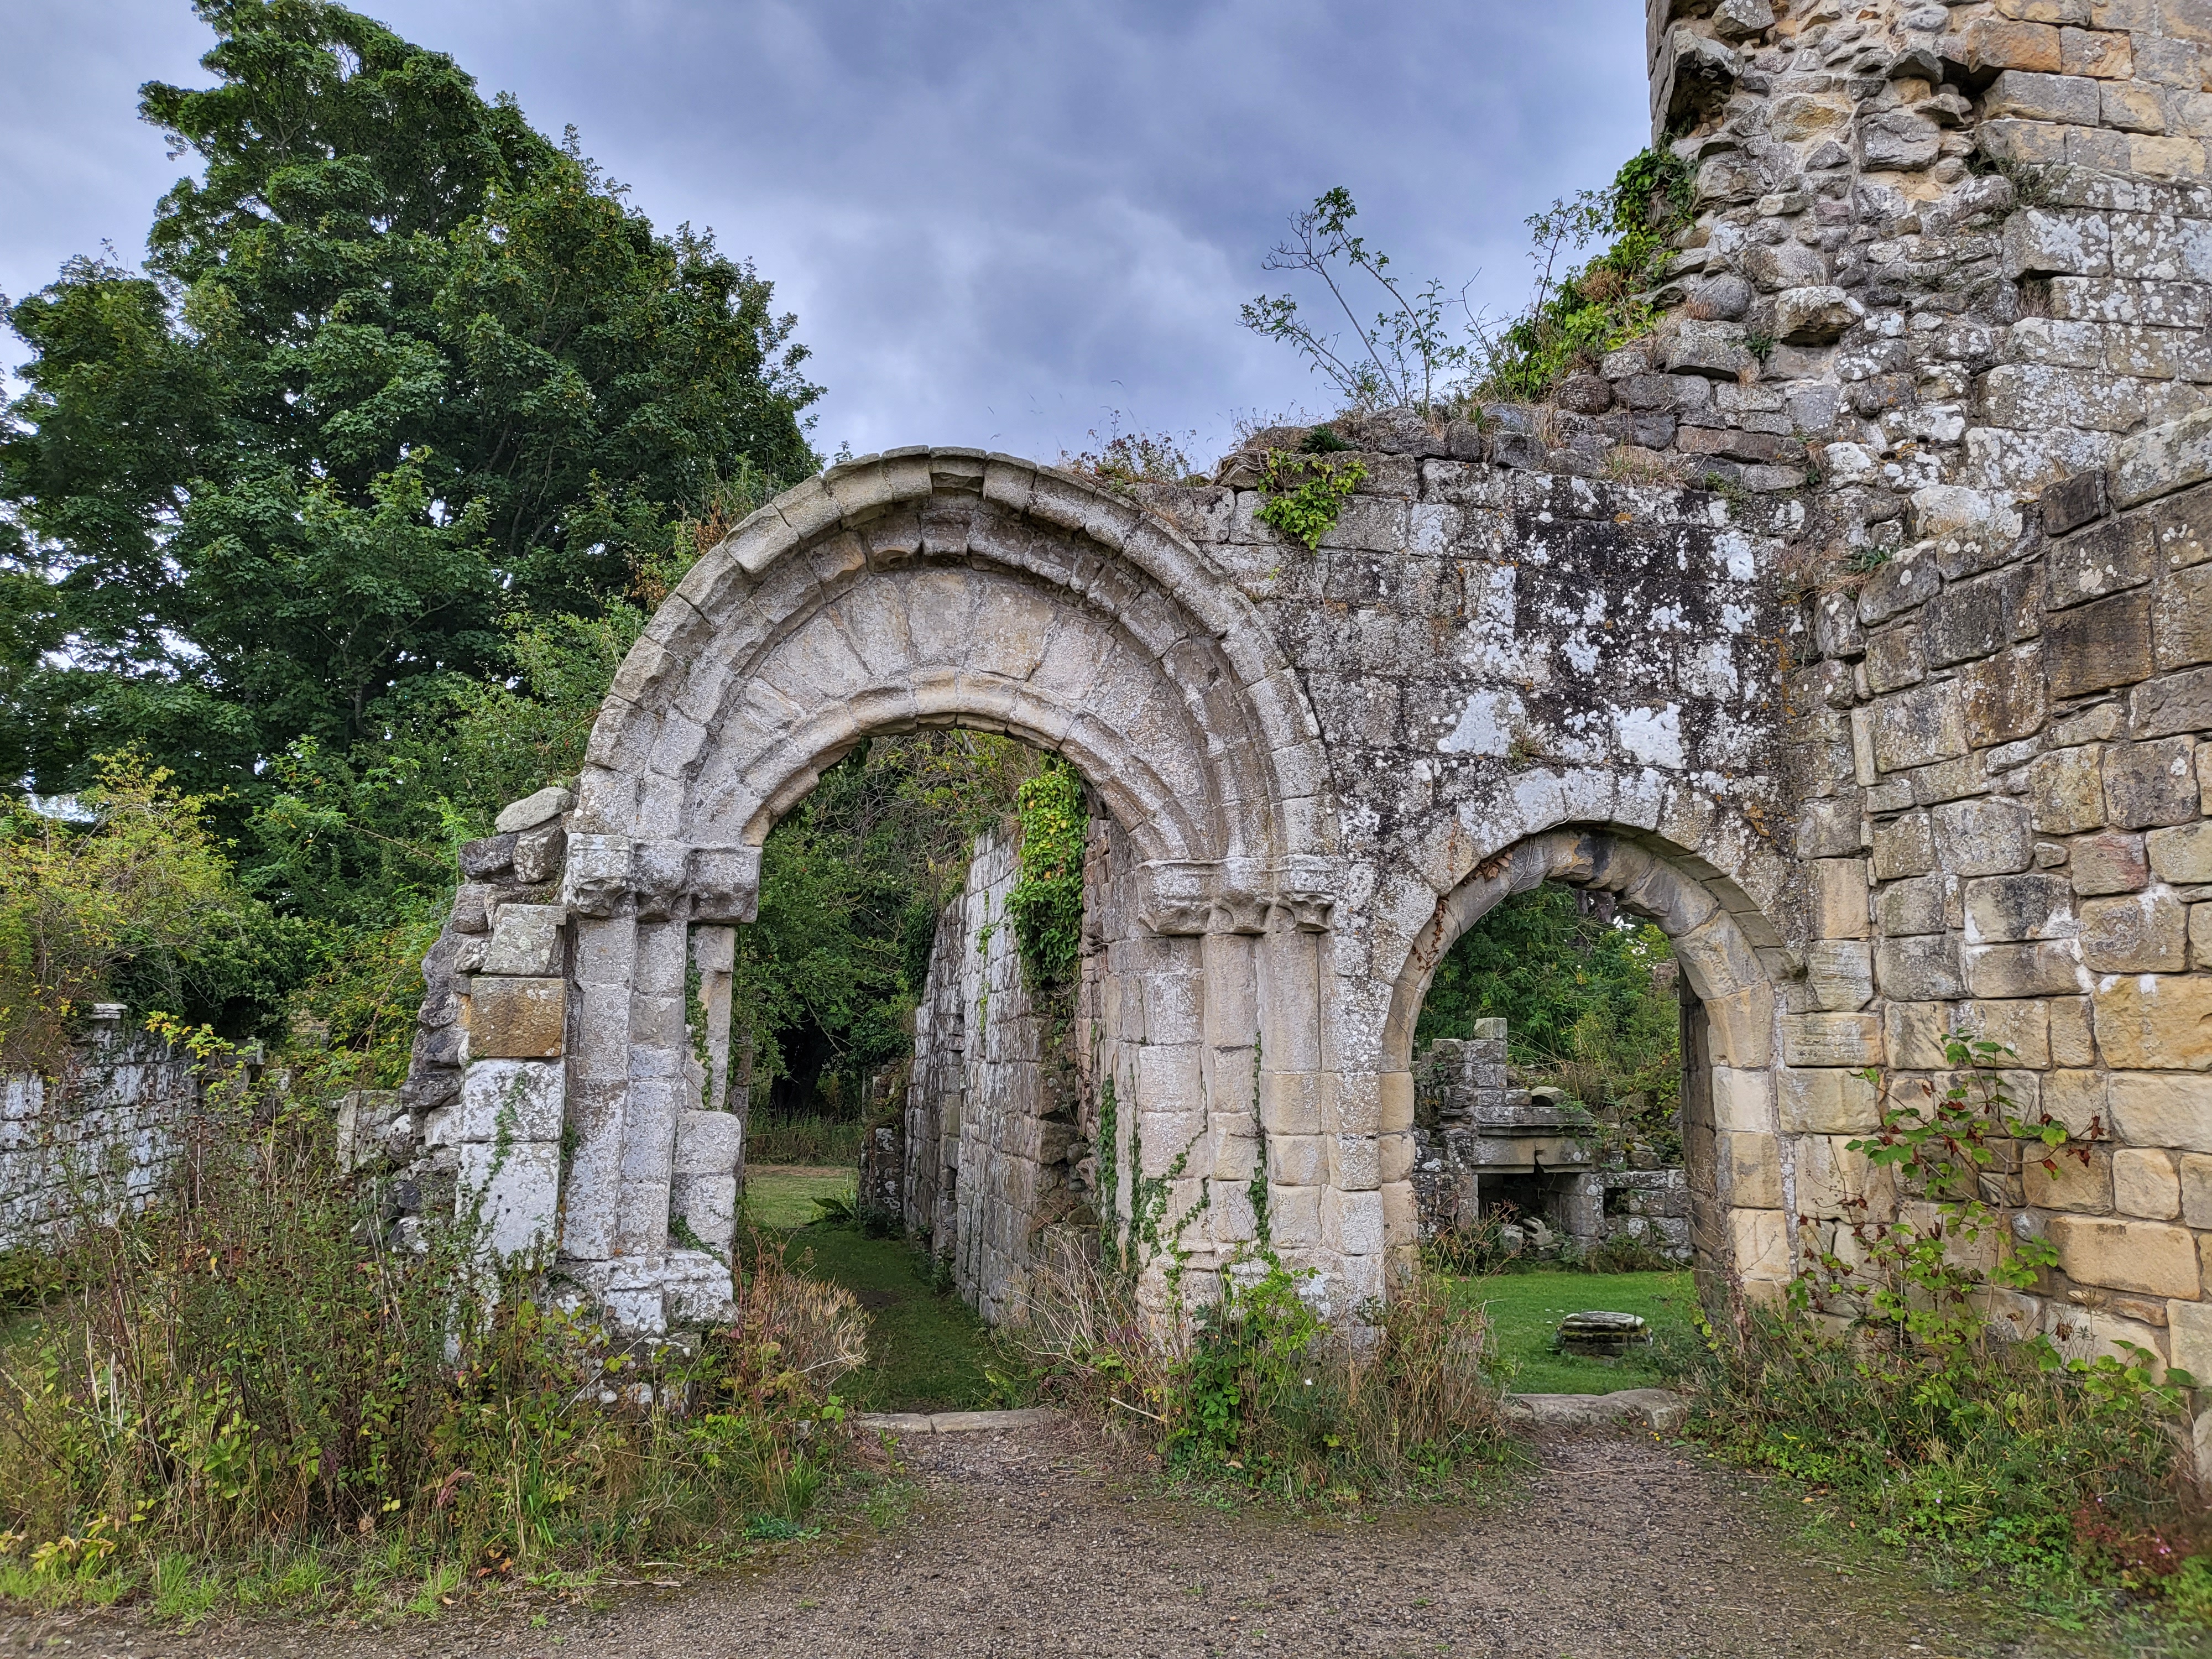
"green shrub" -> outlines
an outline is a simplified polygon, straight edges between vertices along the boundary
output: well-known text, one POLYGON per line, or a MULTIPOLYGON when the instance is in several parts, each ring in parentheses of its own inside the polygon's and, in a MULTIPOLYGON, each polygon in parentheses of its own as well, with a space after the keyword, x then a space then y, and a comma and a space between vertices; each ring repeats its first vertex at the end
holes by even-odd
POLYGON ((1219 1300, 1193 1315, 1188 1342, 1163 1351, 1136 1308, 1130 1282, 1065 1241, 1031 1267, 1023 1319, 1000 1334, 1011 1369, 1024 1373, 1023 1392, 1064 1402, 1151 1440, 1176 1477, 1205 1484, 1229 1483, 1294 1499, 1423 1491, 1467 1479, 1499 1461, 1506 1450, 1498 1389, 1486 1374, 1487 1324, 1479 1300, 1437 1273, 1419 1271, 1382 1305, 1368 1305, 1340 1328, 1326 1325, 1301 1293, 1302 1277, 1265 1254, 1231 1270, 1219 1300))

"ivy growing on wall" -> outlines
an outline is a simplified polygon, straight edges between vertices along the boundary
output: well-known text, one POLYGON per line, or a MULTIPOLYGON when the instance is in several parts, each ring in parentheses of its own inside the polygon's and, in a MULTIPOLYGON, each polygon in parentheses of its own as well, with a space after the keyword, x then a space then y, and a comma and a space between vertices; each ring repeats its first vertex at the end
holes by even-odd
POLYGON ((1021 834, 1018 879, 1006 898, 1006 913, 1015 929, 1019 953, 1029 973, 1040 984, 1061 984, 1073 977, 1080 945, 1083 896, 1083 859, 1089 826, 1078 775, 1065 762, 1054 760, 1021 786, 1017 809, 1021 834))

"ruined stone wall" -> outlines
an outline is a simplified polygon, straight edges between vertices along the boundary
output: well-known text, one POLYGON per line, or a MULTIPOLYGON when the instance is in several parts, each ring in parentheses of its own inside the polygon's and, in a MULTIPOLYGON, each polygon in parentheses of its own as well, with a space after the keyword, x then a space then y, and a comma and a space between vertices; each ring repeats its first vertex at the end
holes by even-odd
POLYGON ((1087 998, 1075 987, 1036 988, 1024 970, 1006 904, 1019 877, 1018 843, 1012 834, 995 830, 978 837, 962 892, 940 914, 916 1024, 915 1045, 903 1116, 903 1220, 951 1265, 956 1287, 988 1322, 997 1323, 1018 1303, 1021 1278, 1043 1229, 1071 1223, 1097 1224, 1087 1199, 1097 1103, 1089 1088, 1087 998))
MULTIPOLYGON (((1011 732, 1071 758, 1114 824, 1093 843, 1105 930, 1092 940, 1077 1018, 1098 1105, 1076 1109, 1106 1226, 1141 1238, 1147 1304, 1164 1316, 1200 1300, 1256 1242, 1261 1199, 1273 1243, 1333 1316, 1384 1293, 1418 1240, 1412 1033, 1435 961, 1494 902, 1547 878, 1601 888, 1668 931, 1689 985, 1684 1146, 1689 1228, 1708 1293, 1772 1299, 1852 1203, 1884 1197, 1844 1144, 1874 1121, 1862 1066, 1923 1075, 1942 1024, 2007 1033, 2023 1092, 2105 1138, 2085 1184, 2002 1186, 2017 1231, 2048 1232, 2064 1264, 2015 1314, 2057 1329, 2148 1332, 2178 1359, 2204 1321, 2199 1160, 2212 1157, 2202 834, 2211 738, 2197 494, 2210 483, 2212 204, 2202 176, 2208 32, 2198 0, 2006 0, 1964 4, 1656 0, 1650 15, 1657 121, 1695 173, 1696 205, 1650 334, 1568 378, 1549 404, 1437 425, 1407 410, 1340 423, 1366 476, 1314 551, 1261 523, 1262 451, 1304 435, 1263 433, 1202 487, 1125 485, 969 450, 908 448, 836 466, 753 515, 684 579, 617 677, 570 803, 469 850, 453 927, 434 957, 408 1118, 467 1147, 465 1091, 477 1065, 514 1063, 562 1091, 569 1162, 516 1200, 587 1285, 647 1331, 708 1296, 716 1266, 678 1233, 696 1119, 684 988, 687 947, 751 915, 762 836, 835 759, 872 732, 955 724, 1011 732)), ((962 1005, 957 1109, 946 1062, 911 1201, 957 1237, 969 1173, 1020 1161, 967 1098, 991 1038, 962 1005)), ((980 1286, 1016 1249, 981 1219, 970 1272, 980 1286)))
POLYGON ((199 1092, 192 1059, 143 1035, 129 1036, 121 1030, 120 1008, 103 1005, 88 1043, 71 1052, 65 1073, 58 1080, 34 1074, 13 1074, 0 1083, 0 1250, 49 1248, 83 1216, 109 1216, 141 1206, 167 1187, 199 1092))

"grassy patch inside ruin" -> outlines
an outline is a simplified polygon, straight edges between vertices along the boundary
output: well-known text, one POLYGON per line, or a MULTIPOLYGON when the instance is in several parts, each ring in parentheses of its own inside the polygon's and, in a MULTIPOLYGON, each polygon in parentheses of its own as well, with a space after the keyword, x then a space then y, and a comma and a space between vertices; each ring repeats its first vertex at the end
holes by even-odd
POLYGON ((748 1173, 747 1206, 757 1226, 786 1229, 785 1260, 794 1268, 850 1291, 868 1316, 867 1364, 840 1379, 838 1393, 849 1408, 866 1411, 919 1411, 978 1408, 995 1403, 986 1368, 994 1354, 988 1331, 943 1279, 930 1277, 931 1261, 907 1240, 871 1236, 849 1221, 821 1218, 813 1203, 817 1196, 853 1200, 853 1171, 773 1167, 748 1173))
POLYGON ((854 1199, 856 1178, 854 1169, 769 1164, 750 1165, 747 1170, 744 1199, 745 1215, 756 1226, 784 1230, 806 1227, 822 1218, 816 1200, 830 1198, 849 1206, 854 1199))
POLYGON ((1495 1354, 1513 1372, 1508 1385, 1516 1393, 1595 1393, 1656 1385, 1664 1380, 1658 1357, 1667 1332, 1687 1333, 1696 1304, 1691 1273, 1686 1271, 1603 1274, 1561 1270, 1507 1273, 1469 1283, 1469 1290, 1488 1308, 1495 1354), (1662 1344, 1617 1362, 1558 1354, 1551 1347, 1559 1321, 1572 1313, 1596 1309, 1643 1316, 1662 1344))

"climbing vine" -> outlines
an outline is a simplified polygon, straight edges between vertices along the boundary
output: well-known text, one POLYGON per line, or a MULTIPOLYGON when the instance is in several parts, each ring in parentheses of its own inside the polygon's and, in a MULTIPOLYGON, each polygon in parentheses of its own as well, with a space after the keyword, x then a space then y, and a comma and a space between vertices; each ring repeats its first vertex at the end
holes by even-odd
POLYGON ((1018 811, 1021 834, 1018 879, 1006 898, 1006 911, 1014 927, 1021 957, 1033 978, 1041 984, 1060 984, 1073 977, 1079 949, 1082 922, 1084 853, 1089 828, 1079 776, 1066 763, 1054 759, 1020 787, 1018 811))

